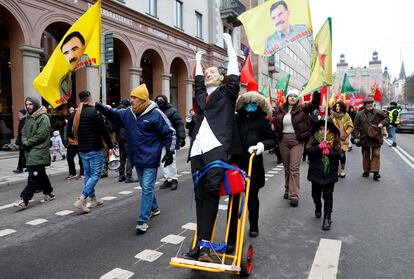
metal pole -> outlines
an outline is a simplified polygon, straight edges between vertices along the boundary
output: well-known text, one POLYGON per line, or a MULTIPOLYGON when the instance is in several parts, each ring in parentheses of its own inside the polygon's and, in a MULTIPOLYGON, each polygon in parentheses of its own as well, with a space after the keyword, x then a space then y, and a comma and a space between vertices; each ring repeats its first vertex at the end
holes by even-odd
POLYGON ((329 104, 328 104, 330 87, 327 87, 326 101, 325 114, 325 119, 324 136, 324 140, 326 141, 327 128, 328 114, 329 104))
POLYGON ((105 105, 106 105, 106 68, 105 49, 105 35, 106 34, 102 33, 101 44, 101 82, 102 100, 102 104, 105 105))

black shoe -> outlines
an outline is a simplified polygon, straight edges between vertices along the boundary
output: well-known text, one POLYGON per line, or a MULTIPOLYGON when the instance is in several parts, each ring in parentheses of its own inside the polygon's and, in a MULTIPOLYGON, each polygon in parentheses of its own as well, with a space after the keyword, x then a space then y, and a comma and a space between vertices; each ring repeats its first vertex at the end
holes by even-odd
POLYGON ((259 235, 259 231, 257 230, 250 230, 249 232, 249 236, 252 238, 254 238, 258 236, 259 235))
POLYGON ((108 177, 108 174, 106 173, 102 173, 100 177, 100 178, 104 178, 108 177))
POLYGON ((373 178, 375 181, 379 181, 381 177, 382 176, 378 173, 380 172, 374 172, 373 178))
POLYGON ((119 182, 124 182, 125 180, 125 175, 119 175, 118 183, 119 182))
POLYGON ((182 254, 182 257, 186 259, 193 260, 198 260, 200 253, 200 248, 198 247, 195 248, 190 250, 189 252, 182 254))
POLYGON ((393 147, 397 147, 397 143, 393 143, 392 146, 393 147))
POLYGON ((316 218, 320 218, 322 214, 321 209, 322 208, 321 204, 315 204, 315 216, 316 218))
POLYGON ((125 183, 134 183, 138 182, 138 180, 133 178, 131 177, 133 176, 127 176, 125 180, 125 183))
POLYGON ((351 148, 350 146, 348 152, 349 150, 349 152, 353 150, 352 146, 351 148))
POLYGON ((178 185, 178 181, 174 179, 171 181, 171 186, 170 190, 173 191, 177 190, 178 185))
POLYGON ((66 155, 62 155, 62 159, 60 160, 66 160, 66 155))
POLYGON ((231 254, 233 253, 235 249, 235 245, 233 244, 228 244, 226 245, 226 249, 225 253, 227 254, 231 254))
POLYGON ((369 172, 363 172, 362 177, 368 177, 369 176, 369 172))
POLYGON ((213 258, 211 257, 210 248, 206 247, 202 247, 200 250, 200 255, 199 253, 198 261, 205 262, 213 263, 213 258))
POLYGON ((19 170, 17 169, 12 171, 17 174, 22 173, 23 173, 23 170, 19 170))
POLYGON ((284 199, 288 199, 289 197, 288 192, 285 192, 283 196, 284 199))
POLYGON ((56 160, 56 156, 53 156, 52 158, 52 162, 55 162, 56 160))
POLYGON ((322 226, 322 230, 330 230, 332 221, 330 220, 332 219, 324 218, 322 226))
POLYGON ((166 180, 165 180, 163 184, 161 186, 160 184, 160 189, 164 189, 172 187, 171 186, 171 182, 170 182, 166 180))
POLYGON ((293 197, 290 199, 290 203, 291 207, 297 207, 299 202, 298 198, 297 197, 293 197))

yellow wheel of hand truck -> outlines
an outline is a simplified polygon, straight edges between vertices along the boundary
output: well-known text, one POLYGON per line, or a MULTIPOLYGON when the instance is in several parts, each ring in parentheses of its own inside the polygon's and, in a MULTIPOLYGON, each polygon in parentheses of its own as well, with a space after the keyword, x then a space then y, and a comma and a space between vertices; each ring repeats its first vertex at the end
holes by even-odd
MULTIPOLYGON (((202 261, 191 260, 178 257, 172 257, 169 264, 173 266, 197 270, 212 272, 225 272, 237 275, 241 277, 247 277, 252 273, 253 253, 253 246, 249 243, 244 245, 245 228, 250 188, 250 178, 252 170, 252 164, 255 153, 252 153, 249 160, 248 175, 245 179, 245 196, 243 199, 243 195, 239 195, 239 211, 241 207, 242 209, 241 215, 237 222, 237 233, 234 254, 218 253, 213 249, 211 255, 221 260, 217 263, 200 262, 202 261)), ((230 196, 229 201, 229 209, 224 243, 227 243, 231 220, 234 196, 230 196)), ((197 244, 197 231, 195 231, 192 246, 192 248, 195 248, 197 244)), ((215 233, 216 225, 215 223, 213 230, 211 242, 213 242, 215 233)))

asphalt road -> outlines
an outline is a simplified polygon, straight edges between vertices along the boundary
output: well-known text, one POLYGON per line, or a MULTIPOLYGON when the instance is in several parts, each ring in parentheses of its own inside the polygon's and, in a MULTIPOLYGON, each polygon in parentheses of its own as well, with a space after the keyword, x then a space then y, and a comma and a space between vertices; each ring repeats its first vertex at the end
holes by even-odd
MULTIPOLYGON (((40 195, 36 196, 28 209, 19 212, 14 208, 0 209, 0 230, 13 229, 14 233, 0 237, 0 278, 99 278, 118 267, 135 274, 130 278, 233 278, 228 274, 209 273, 168 266, 170 258, 188 250, 192 238, 193 230, 182 227, 195 222, 195 209, 192 192, 192 184, 185 150, 178 153, 179 185, 178 191, 161 190, 157 188, 157 198, 162 213, 150 221, 148 233, 136 236, 134 229, 139 212, 140 190, 134 188, 137 184, 118 183, 116 173, 100 181, 96 189, 98 195, 102 197, 116 197, 88 214, 80 214, 72 205, 81 190, 81 181, 63 181, 63 175, 52 177, 52 184, 55 188, 56 200, 45 204, 39 203, 40 195), (167 235, 184 236, 184 241, 179 244, 161 242, 167 235), (154 262, 136 258, 148 249, 154 262), (38 218, 48 220, 38 225, 25 224, 38 218), (61 216, 54 214, 65 210, 75 211, 69 215, 61 216), (156 259, 157 252, 162 254, 156 259)), ((347 162, 347 176, 336 184, 334 195, 334 208, 332 230, 327 232, 321 230, 321 220, 314 217, 314 208, 310 193, 310 184, 306 179, 307 163, 303 162, 301 168, 301 200, 298 208, 291 208, 283 197, 283 170, 276 166, 274 155, 265 153, 265 166, 269 179, 260 192, 260 237, 254 239, 247 237, 245 242, 252 242, 254 249, 253 271, 250 278, 308 278, 313 266, 321 239, 335 240, 340 244, 339 257, 336 262, 337 278, 411 278, 414 273, 414 189, 413 166, 400 157, 398 152, 384 144, 382 149, 381 172, 382 178, 380 182, 373 181, 372 177, 362 178, 361 156, 359 147, 348 153, 347 162)), ((25 183, 0 187, 0 206, 11 203, 19 194, 25 183)), ((414 157, 414 135, 398 134, 399 147, 414 157)), ((222 235, 226 210, 219 210, 218 236, 222 235)), ((220 203, 223 207, 226 203, 223 197, 220 203)))

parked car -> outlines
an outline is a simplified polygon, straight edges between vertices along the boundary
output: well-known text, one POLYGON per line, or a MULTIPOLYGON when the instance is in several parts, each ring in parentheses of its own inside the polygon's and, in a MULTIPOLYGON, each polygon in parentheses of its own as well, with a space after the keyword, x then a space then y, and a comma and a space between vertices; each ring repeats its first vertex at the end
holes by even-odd
POLYGON ((408 131, 412 133, 414 133, 414 112, 403 112, 402 114, 401 112, 400 123, 397 128, 397 132, 408 131))

